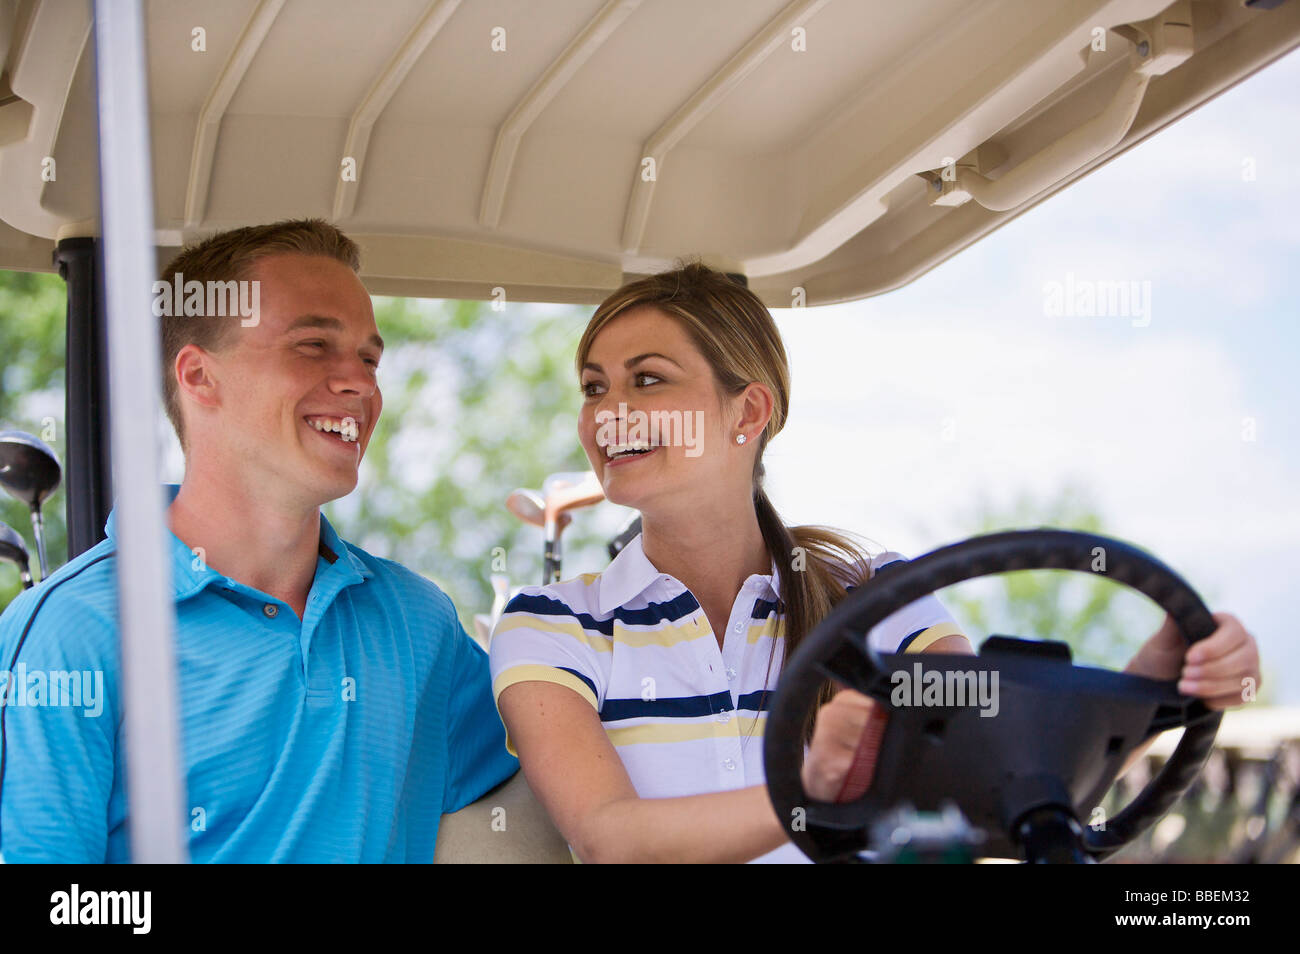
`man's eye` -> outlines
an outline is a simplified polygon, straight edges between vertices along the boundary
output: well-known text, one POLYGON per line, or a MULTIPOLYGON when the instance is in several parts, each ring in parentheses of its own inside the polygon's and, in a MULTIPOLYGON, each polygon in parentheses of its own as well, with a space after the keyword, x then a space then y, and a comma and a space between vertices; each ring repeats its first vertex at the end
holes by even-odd
POLYGON ((309 341, 304 341, 299 343, 300 346, 323 348, 326 346, 326 342, 319 340, 313 340, 309 341))

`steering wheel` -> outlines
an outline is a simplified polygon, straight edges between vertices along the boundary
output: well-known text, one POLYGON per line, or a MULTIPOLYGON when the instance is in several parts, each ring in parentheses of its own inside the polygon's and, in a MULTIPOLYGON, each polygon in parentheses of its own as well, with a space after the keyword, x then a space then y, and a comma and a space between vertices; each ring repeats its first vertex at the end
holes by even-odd
POLYGON ((987 838, 978 856, 1085 862, 1103 859, 1135 838, 1166 813, 1195 779, 1211 750, 1222 716, 1201 700, 1178 693, 1176 683, 1072 664, 1067 644, 993 635, 980 646, 980 655, 877 653, 866 637, 872 627, 915 600, 958 582, 1019 569, 1063 569, 1098 574, 1142 592, 1170 614, 1189 645, 1212 634, 1218 625, 1197 593, 1172 569, 1132 545, 1103 536, 1066 530, 1038 529, 994 533, 947 546, 892 568, 850 592, 814 629, 787 662, 771 705, 763 748, 770 799, 796 845, 815 862, 861 860, 872 826, 900 803, 931 812, 952 801, 987 838), (809 798, 801 781, 805 721, 827 679, 836 680, 885 706, 886 723, 868 790, 854 802, 828 803, 809 798), (1181 740, 1156 777, 1116 816, 1099 820, 1094 812, 1129 752, 1153 735, 1185 726, 1181 740), (993 712, 956 700, 952 692, 977 685, 992 685, 997 705, 993 712), (948 695, 926 702, 899 687, 913 680, 948 688, 948 695))

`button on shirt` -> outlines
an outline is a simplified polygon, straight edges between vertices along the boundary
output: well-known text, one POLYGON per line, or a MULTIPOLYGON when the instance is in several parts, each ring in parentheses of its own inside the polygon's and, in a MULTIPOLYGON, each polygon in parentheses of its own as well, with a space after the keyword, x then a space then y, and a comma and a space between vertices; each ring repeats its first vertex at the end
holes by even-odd
MULTIPOLYGON (((770 575, 751 575, 744 581, 731 610, 721 646, 697 600, 679 580, 658 571, 645 556, 639 535, 599 574, 587 574, 555 585, 526 587, 509 602, 492 635, 490 651, 494 695, 515 683, 536 680, 567 686, 592 705, 638 793, 643 798, 688 796, 764 784, 762 732, 783 659, 784 608, 779 602, 779 572, 774 562, 770 575)), ((871 630, 868 638, 880 652, 919 652, 960 628, 935 596, 929 595, 892 614, 871 630)), ((807 861, 799 850, 789 843, 756 861, 807 861)), ((871 560, 871 574, 906 558, 891 550, 871 560)))
MULTIPOLYGON (((450 599, 431 581, 342 541, 322 515, 319 559, 303 620, 284 602, 212 571, 175 535, 168 533, 175 595, 180 732, 186 787, 185 823, 191 860, 229 862, 430 862, 441 815, 472 802, 518 770, 491 697, 487 655, 463 632, 450 599)), ((7 666, 7 705, 0 709, 0 852, 6 861, 95 862, 129 861, 116 601, 114 516, 109 516, 106 539, 12 602, 0 620, 0 665, 7 666), (53 698, 57 673, 79 677, 82 692, 53 698)))

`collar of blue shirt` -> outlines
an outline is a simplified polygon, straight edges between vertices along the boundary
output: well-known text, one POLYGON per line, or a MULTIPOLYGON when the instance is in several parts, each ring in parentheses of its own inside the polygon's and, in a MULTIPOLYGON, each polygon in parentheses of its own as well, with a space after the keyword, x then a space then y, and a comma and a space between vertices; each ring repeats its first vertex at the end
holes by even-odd
MULTIPOLYGON (((601 616, 606 616, 618 607, 625 605, 659 579, 669 580, 682 587, 680 581, 658 570, 645 555, 642 544, 643 535, 639 534, 629 542, 601 574, 599 580, 598 605, 601 616)), ((771 574, 767 576, 751 575, 746 581, 757 579, 766 587, 765 595, 774 601, 779 600, 780 577, 777 563, 773 560, 771 574)))
MULTIPOLYGON (((345 587, 366 580, 374 575, 359 557, 350 550, 321 513, 319 557, 316 576, 312 585, 312 593, 333 596, 345 587)), ((232 588, 248 590, 251 594, 257 592, 208 568, 199 555, 168 529, 169 544, 172 555, 172 574, 175 599, 182 600, 194 595, 213 583, 223 583, 232 588)), ((109 514, 105 527, 106 536, 116 546, 116 508, 109 514)), ((170 505, 180 489, 177 484, 165 484, 166 504, 170 505)))

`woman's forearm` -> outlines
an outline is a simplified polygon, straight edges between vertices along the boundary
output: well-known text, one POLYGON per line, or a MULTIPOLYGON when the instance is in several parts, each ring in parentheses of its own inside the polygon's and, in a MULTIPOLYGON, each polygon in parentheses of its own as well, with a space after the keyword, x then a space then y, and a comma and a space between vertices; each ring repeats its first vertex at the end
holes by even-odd
POLYGON ((585 824, 577 844, 573 846, 581 860, 588 863, 735 863, 748 861, 783 845, 788 837, 777 818, 764 785, 744 789, 685 797, 620 799, 601 806, 585 824))

